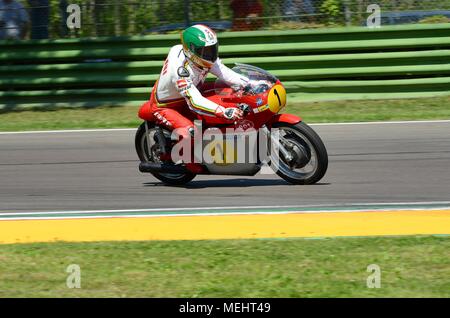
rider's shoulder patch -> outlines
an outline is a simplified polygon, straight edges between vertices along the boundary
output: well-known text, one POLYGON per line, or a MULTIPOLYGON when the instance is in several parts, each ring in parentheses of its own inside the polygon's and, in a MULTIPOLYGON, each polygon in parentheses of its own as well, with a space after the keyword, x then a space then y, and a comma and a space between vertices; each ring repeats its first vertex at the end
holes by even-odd
POLYGON ((190 77, 190 73, 189 72, 185 67, 181 66, 180 66, 177 71, 178 75, 178 76, 183 77, 190 77))

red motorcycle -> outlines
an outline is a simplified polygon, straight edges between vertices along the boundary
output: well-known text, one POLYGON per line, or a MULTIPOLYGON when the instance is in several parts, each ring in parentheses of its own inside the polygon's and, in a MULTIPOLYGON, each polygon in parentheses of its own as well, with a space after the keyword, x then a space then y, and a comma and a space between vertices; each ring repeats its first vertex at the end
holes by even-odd
MULTIPOLYGON (((221 118, 210 116, 196 115, 201 125, 197 129, 205 136, 219 136, 219 138, 203 138, 200 142, 202 155, 207 154, 204 158, 199 158, 193 163, 187 163, 174 158, 174 150, 179 141, 177 136, 164 127, 156 124, 148 106, 144 103, 138 114, 144 121, 137 130, 135 141, 136 150, 140 160, 139 171, 151 174, 166 184, 181 185, 190 181, 198 174, 221 175, 235 175, 252 176, 261 171, 262 167, 269 167, 281 177, 292 184, 315 184, 325 175, 328 165, 328 157, 326 149, 322 141, 315 131, 295 115, 278 113, 286 105, 286 92, 284 87, 276 77, 264 70, 250 65, 238 64, 232 70, 249 78, 251 84, 242 89, 236 89, 228 86, 220 80, 216 81, 214 89, 202 92, 205 97, 224 107, 240 107, 244 113, 244 118, 236 122, 227 121, 221 118), (244 160, 237 160, 241 153, 245 153, 244 160)), ((194 143, 189 143, 190 150, 194 149, 194 143)))

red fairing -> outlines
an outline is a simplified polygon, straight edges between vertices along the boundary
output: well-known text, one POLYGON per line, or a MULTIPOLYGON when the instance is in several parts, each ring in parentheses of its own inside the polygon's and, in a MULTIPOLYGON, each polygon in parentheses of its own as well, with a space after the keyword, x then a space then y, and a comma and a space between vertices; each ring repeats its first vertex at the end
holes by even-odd
POLYGON ((140 118, 147 121, 151 121, 155 118, 154 117, 151 110, 151 101, 146 101, 140 108, 138 114, 139 118, 140 118))
POLYGON ((269 123, 270 126, 278 122, 282 122, 295 125, 303 120, 299 117, 295 115, 284 113, 282 114, 278 114, 272 117, 269 123))

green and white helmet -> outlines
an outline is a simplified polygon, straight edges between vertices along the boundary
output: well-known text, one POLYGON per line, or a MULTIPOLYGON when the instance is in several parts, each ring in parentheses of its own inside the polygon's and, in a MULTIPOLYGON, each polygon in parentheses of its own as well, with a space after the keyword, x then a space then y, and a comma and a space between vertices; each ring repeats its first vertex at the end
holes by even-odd
POLYGON ((218 55, 218 41, 217 36, 213 30, 206 26, 198 24, 190 27, 184 30, 181 35, 181 38, 185 54, 191 61, 201 67, 210 68, 214 63, 217 59, 218 55))

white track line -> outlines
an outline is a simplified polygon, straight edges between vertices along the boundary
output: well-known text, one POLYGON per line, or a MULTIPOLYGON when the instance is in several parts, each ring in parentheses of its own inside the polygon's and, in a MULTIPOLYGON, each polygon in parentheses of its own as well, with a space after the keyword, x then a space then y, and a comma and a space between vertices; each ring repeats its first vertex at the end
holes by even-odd
MULTIPOLYGON (((0 216, 21 216, 37 214, 43 215, 66 214, 92 214, 115 213, 146 212, 161 212, 174 211, 172 212, 215 210, 235 210, 258 209, 280 209, 283 213, 282 209, 300 209, 320 208, 325 207, 329 209, 320 210, 324 212, 342 211, 344 212, 359 206, 368 207, 365 209, 357 209, 355 212, 371 210, 380 206, 399 206, 403 205, 406 207, 400 207, 395 209, 407 210, 418 209, 416 210, 435 209, 443 209, 434 207, 414 208, 408 206, 421 205, 448 205, 450 208, 450 201, 433 201, 431 202, 407 202, 369 203, 358 203, 336 204, 307 205, 299 206, 290 205, 282 206, 244 206, 222 207, 203 207, 181 208, 160 208, 138 209, 128 209, 92 210, 55 211, 45 211, 0 213, 0 216), (339 210, 333 210, 332 207, 339 208, 339 210)), ((224 214, 229 215, 235 213, 240 214, 249 213, 253 214, 258 213, 279 213, 280 211, 270 212, 272 211, 261 212, 254 211, 250 212, 229 212, 224 214)), ((199 215, 217 215, 216 211, 211 213, 199 213, 199 215)), ((377 211, 390 210, 396 210, 394 209, 377 209, 377 211)), ((175 215, 197 215, 194 213, 192 214, 172 214, 175 215)), ((297 213, 302 211, 286 211, 290 213, 297 213)), ((305 211, 305 213, 314 213, 318 211, 305 211)))
POLYGON ((369 213, 389 212, 416 211, 441 211, 443 208, 396 208, 392 209, 379 209, 375 210, 371 209, 351 210, 327 210, 305 211, 282 211, 254 212, 256 211, 248 212, 237 212, 195 213, 185 214, 181 213, 173 214, 158 214, 126 215, 117 215, 113 216, 109 215, 92 215, 78 216, 34 217, 30 216, 16 217, 0 219, 0 222, 4 221, 27 220, 54 220, 77 219, 93 219, 116 218, 142 218, 171 217, 212 216, 222 216, 245 215, 276 215, 299 214, 311 214, 334 213, 362 213, 360 212, 369 213))
POLYGON ((121 128, 99 129, 85 129, 63 130, 55 130, 33 131, 18 131, 0 132, 0 135, 24 134, 47 134, 68 133, 79 133, 100 132, 106 132, 127 131, 133 131, 137 130, 137 126, 136 128, 121 128))
POLYGON ((331 126, 352 125, 369 125, 400 124, 417 124, 438 123, 450 123, 450 120, 423 120, 419 121, 384 121, 362 122, 354 122, 332 123, 313 123, 308 125, 315 126, 331 126))
MULTIPOLYGON (((101 132, 109 132, 132 131, 136 131, 137 127, 135 128, 122 128, 100 129, 84 129, 64 130, 30 131, 18 131, 0 132, 0 135, 25 134, 46 134, 69 133, 78 133, 101 132)), ((362 122, 355 122, 333 123, 320 123, 308 124, 311 126, 332 126, 355 125, 369 125, 402 124, 422 124, 433 123, 450 123, 450 120, 425 120, 421 121, 396 121, 362 122)))

